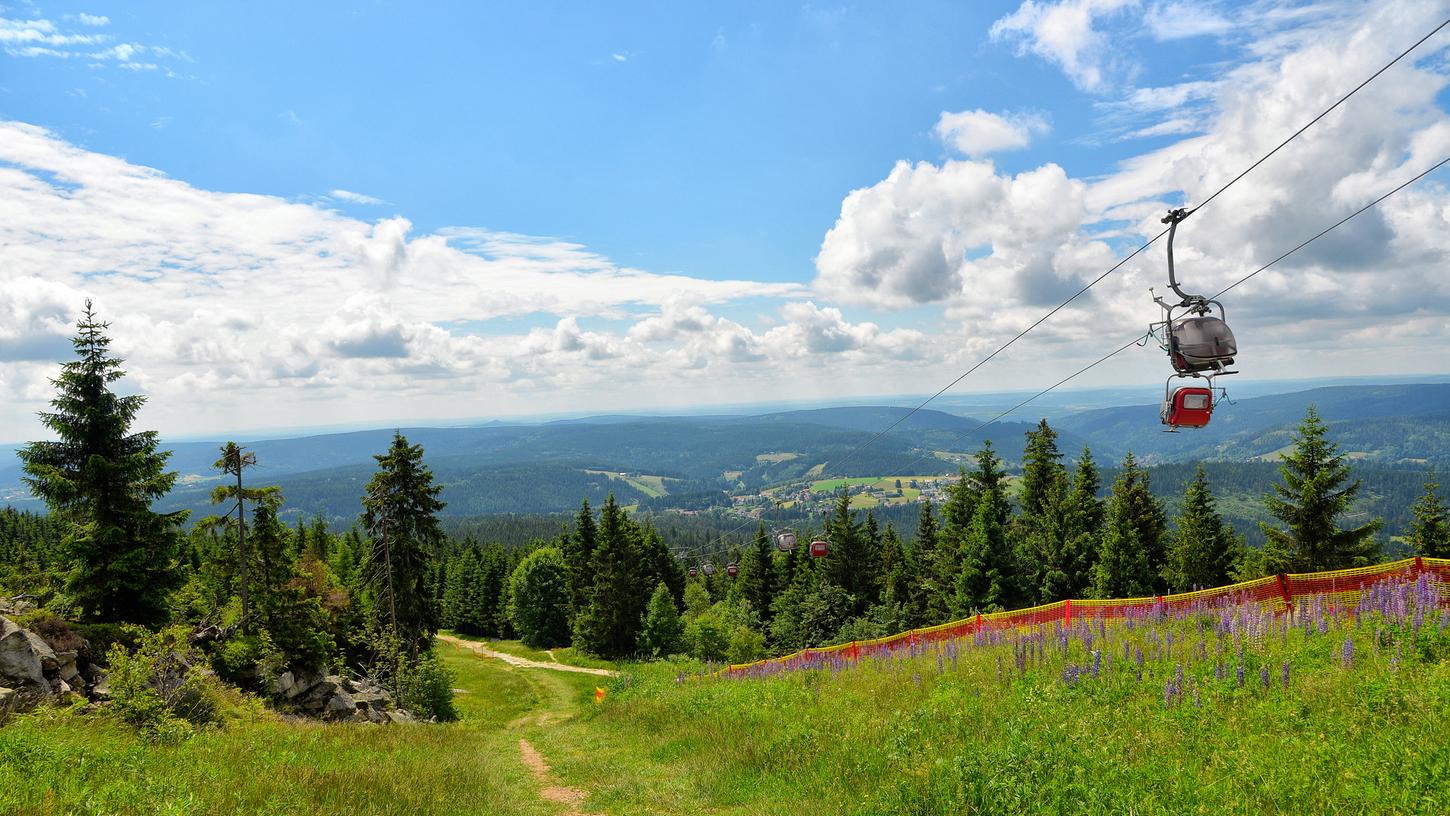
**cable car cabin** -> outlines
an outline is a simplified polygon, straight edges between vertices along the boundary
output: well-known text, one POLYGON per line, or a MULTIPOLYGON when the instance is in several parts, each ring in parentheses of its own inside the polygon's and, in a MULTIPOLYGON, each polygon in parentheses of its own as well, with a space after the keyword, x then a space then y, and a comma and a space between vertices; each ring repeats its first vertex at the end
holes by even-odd
POLYGON ((733 562, 726 565, 726 575, 732 579, 737 577, 739 572, 739 566, 733 562))
POLYGON ((823 540, 813 540, 810 546, 810 554, 814 557, 823 557, 827 555, 829 551, 829 546, 827 541, 823 540))
POLYGON ((1193 386, 1178 387, 1165 398, 1161 411, 1162 423, 1175 429, 1180 427, 1201 428, 1209 424, 1213 407, 1213 391, 1209 388, 1193 386))
POLYGON ((1174 369, 1183 374, 1207 371, 1220 371, 1234 363, 1234 357, 1237 353, 1236 341, 1231 330, 1223 320, 1211 315, 1199 315, 1173 321, 1170 328, 1170 353, 1174 369))
POLYGON ((710 562, 705 562, 701 568, 704 575, 709 576, 713 575, 715 571, 715 566, 710 562))
POLYGON ((788 531, 779 533, 776 538, 778 550, 782 552, 789 552, 795 549, 797 544, 796 534, 788 531))
POLYGON ((689 578, 693 578, 697 577, 698 573, 697 568, 691 567, 687 570, 687 574, 689 578))

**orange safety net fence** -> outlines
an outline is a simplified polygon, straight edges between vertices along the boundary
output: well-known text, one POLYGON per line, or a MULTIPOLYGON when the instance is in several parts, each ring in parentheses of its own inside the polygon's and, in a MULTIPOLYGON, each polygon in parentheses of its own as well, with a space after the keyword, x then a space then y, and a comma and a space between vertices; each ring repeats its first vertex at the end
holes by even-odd
POLYGON ((779 671, 854 663, 865 656, 915 650, 932 643, 970 638, 980 640, 984 634, 1061 622, 1070 626, 1074 620, 1103 620, 1141 618, 1169 613, 1254 605, 1269 613, 1293 613, 1296 603, 1325 603, 1329 611, 1354 609, 1365 589, 1385 579, 1424 580, 1441 598, 1450 597, 1450 559, 1416 558, 1363 567, 1304 574, 1280 574, 1221 587, 1168 595, 1124 599, 1066 600, 1024 609, 981 614, 931 627, 919 628, 881 638, 806 649, 785 656, 729 666, 717 672, 717 676, 744 676, 773 674, 779 671))

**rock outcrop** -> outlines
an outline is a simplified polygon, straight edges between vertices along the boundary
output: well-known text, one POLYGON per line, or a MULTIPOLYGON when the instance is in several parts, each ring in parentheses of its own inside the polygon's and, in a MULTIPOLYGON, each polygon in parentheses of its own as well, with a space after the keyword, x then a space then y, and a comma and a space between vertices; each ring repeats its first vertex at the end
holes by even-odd
POLYGON ((88 664, 84 667, 90 674, 90 681, 82 672, 79 650, 57 651, 38 634, 20 627, 8 618, 0 616, 0 699, 0 709, 11 711, 28 709, 41 702, 54 698, 64 702, 74 693, 89 694, 98 681, 104 681, 104 673, 88 664))
POLYGON ((416 719, 406 711, 397 708, 390 693, 379 684, 366 678, 354 680, 336 675, 312 675, 288 671, 280 676, 273 685, 273 693, 280 700, 284 701, 301 713, 331 722, 370 722, 378 724, 412 722, 416 719))

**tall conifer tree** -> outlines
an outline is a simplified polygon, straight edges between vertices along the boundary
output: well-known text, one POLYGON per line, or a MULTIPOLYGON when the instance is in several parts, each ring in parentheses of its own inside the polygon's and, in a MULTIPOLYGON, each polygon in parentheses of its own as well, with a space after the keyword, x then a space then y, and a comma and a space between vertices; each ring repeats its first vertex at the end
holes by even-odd
POLYGON ((1327 439, 1327 427, 1311 405, 1295 436, 1294 451, 1284 458, 1279 469, 1282 481, 1265 499, 1266 508, 1282 527, 1261 522, 1261 528, 1266 536, 1266 560, 1272 562, 1283 559, 1293 571, 1307 572, 1369 564, 1379 548, 1373 537, 1381 525, 1379 518, 1349 530, 1339 528, 1338 517, 1349 509, 1360 488, 1359 480, 1350 480, 1350 466, 1335 444, 1327 439))
POLYGON ((434 483, 431 470, 423 462, 423 446, 412 444, 397 430, 387 453, 374 456, 379 466, 364 491, 362 521, 374 542, 364 569, 379 602, 375 612, 381 625, 388 627, 414 654, 424 649, 436 630, 439 620, 432 575, 444 536, 436 514, 446 506, 438 497, 444 488, 434 483))
POLYGON ((1220 586, 1227 583, 1238 559, 1240 542, 1218 514, 1204 468, 1200 464, 1186 492, 1182 509, 1168 551, 1164 577, 1170 591, 1177 592, 1220 586))
POLYGON ((64 543, 73 564, 65 584, 82 616, 88 620, 156 622, 166 615, 166 595, 179 579, 176 563, 185 513, 157 514, 150 505, 170 492, 177 474, 165 470, 170 453, 159 451, 156 432, 131 433, 131 426, 145 401, 144 395, 117 395, 110 386, 124 376, 120 360, 110 354, 109 324, 99 321, 88 299, 72 343, 78 359, 63 364, 61 375, 52 382, 57 391, 49 412, 40 412, 40 421, 59 438, 31 443, 18 451, 30 490, 68 527, 64 543))

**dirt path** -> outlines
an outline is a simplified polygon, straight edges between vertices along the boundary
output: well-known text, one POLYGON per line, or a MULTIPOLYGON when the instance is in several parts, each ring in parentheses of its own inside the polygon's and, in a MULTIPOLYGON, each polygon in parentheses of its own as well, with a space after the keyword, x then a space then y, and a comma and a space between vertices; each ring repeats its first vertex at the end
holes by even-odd
POLYGON ((439 633, 437 639, 461 648, 465 648, 483 656, 500 660, 512 666, 523 668, 537 668, 602 676, 616 676, 618 672, 606 669, 581 667, 554 662, 554 663, 537 661, 526 658, 489 649, 484 644, 439 633))
POLYGON ((519 739, 519 747, 522 761, 531 772, 540 787, 539 794, 542 799, 564 808, 563 813, 567 816, 590 816, 581 809, 587 794, 581 790, 559 784, 552 776, 549 765, 542 755, 526 739, 519 739))

